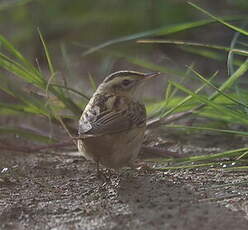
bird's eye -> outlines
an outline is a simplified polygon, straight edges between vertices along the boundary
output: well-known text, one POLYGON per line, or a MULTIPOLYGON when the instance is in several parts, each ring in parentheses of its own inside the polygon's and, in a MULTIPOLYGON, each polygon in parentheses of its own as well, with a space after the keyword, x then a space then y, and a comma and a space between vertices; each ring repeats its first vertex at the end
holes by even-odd
POLYGON ((122 81, 122 85, 126 87, 130 85, 131 83, 131 81, 127 79, 125 79, 122 81))

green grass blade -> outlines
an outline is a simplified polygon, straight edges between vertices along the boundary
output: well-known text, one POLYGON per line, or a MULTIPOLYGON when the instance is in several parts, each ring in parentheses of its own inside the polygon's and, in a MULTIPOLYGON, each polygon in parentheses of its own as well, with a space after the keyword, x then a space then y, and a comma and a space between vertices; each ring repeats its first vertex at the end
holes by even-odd
POLYGON ((28 65, 29 65, 29 61, 28 63, 27 61, 20 52, 16 49, 15 48, 10 42, 1 35, 0 36, 0 40, 4 47, 9 51, 10 51, 11 54, 22 62, 23 64, 28 65))
POLYGON ((166 125, 166 127, 173 128, 185 129, 192 130, 201 130, 215 132, 226 134, 228 134, 240 136, 248 136, 248 132, 232 130, 216 129, 215 128, 201 127, 188 126, 180 125, 166 125))
MULTIPOLYGON (((155 36, 168 35, 180 32, 207 25, 208 24, 215 22, 215 20, 210 19, 212 20, 201 20, 193 22, 180 23, 175 25, 171 25, 156 29, 143 32, 125 36, 105 42, 101 44, 91 48, 86 51, 82 53, 82 56, 85 56, 104 48, 105 48, 111 45, 117 44, 123 42, 134 40, 150 36, 155 36)), ((225 19, 227 20, 233 20, 240 19, 240 16, 236 17, 229 17, 225 19)))
POLYGON ((30 71, 28 72, 32 72, 37 77, 41 78, 42 76, 36 69, 21 53, 6 39, 1 35, 0 36, 0 41, 5 49, 10 52, 10 54, 22 63, 23 67, 24 67, 30 71))
POLYGON ((171 40, 153 39, 148 39, 144 40, 138 40, 135 42, 139 43, 150 44, 148 43, 155 44, 169 44, 185 46, 189 46, 202 47, 214 49, 221 50, 227 52, 231 51, 232 52, 241 55, 248 56, 248 51, 246 50, 232 48, 216 45, 200 43, 196 42, 192 42, 175 40, 171 40))
POLYGON ((15 112, 25 113, 25 109, 26 105, 22 104, 12 104, 8 103, 0 102, 0 113, 3 114, 7 115, 10 114, 17 113, 15 112))
MULTIPOLYGON (((160 114, 160 117, 165 117, 171 114, 187 103, 191 101, 191 100, 195 98, 191 95, 188 96, 183 99, 173 107, 164 113, 160 114)), ((196 95, 206 87, 208 85, 205 83, 201 86, 194 92, 196 95)), ((210 78, 210 80, 214 79, 218 72, 217 72, 213 74, 210 78)), ((194 107, 195 107, 193 104, 192 110, 193 108, 194 107)), ((171 84, 170 81, 169 84, 171 84)))
POLYGON ((45 53, 49 68, 51 75, 52 76, 56 75, 55 74, 54 68, 53 66, 49 52, 44 39, 42 35, 40 30, 38 29, 39 36, 43 46, 45 53))
POLYGON ((226 171, 247 171, 248 170, 248 166, 238 166, 236 167, 232 167, 224 169, 226 171))
POLYGON ((164 171, 168 170, 172 170, 187 169, 191 169, 200 168, 207 167, 220 166, 220 163, 212 162, 208 163, 196 164, 187 165, 175 166, 171 166, 160 168, 154 168, 154 170, 164 171))
POLYGON ((52 83, 50 84, 51 86, 56 88, 57 87, 63 89, 65 89, 74 93, 80 96, 84 99, 84 101, 88 102, 90 98, 91 97, 89 97, 86 95, 74 89, 67 86, 60 85, 58 84, 54 84, 52 83))
POLYGON ((211 95, 210 99, 212 100, 213 99, 220 95, 219 91, 225 91, 223 90, 229 89, 232 85, 233 87, 234 82, 235 82, 242 76, 247 72, 248 68, 248 57, 241 66, 228 78, 229 79, 225 81, 221 86, 218 91, 211 95))
POLYGON ((207 161, 219 159, 218 160, 225 158, 230 158, 237 157, 241 155, 248 150, 247 146, 246 148, 242 148, 233 150, 226 151, 218 153, 195 156, 192 156, 181 158, 174 159, 170 158, 164 159, 160 159, 159 162, 185 162, 183 163, 190 162, 207 161))
POLYGON ((1 79, 0 90, 4 91, 6 93, 14 97, 18 100, 23 102, 23 103, 28 106, 22 108, 27 112, 36 114, 40 114, 46 116, 50 116, 50 109, 48 105, 46 105, 46 101, 42 98, 39 98, 27 93, 20 89, 15 86, 14 85, 13 83, 3 78, 4 79, 1 79))
POLYGON ((21 78, 27 82, 33 84, 37 87, 44 90, 50 91, 55 96, 70 110, 76 115, 79 116, 81 112, 81 109, 68 97, 64 95, 60 88, 55 89, 54 87, 50 85, 42 78, 38 78, 34 73, 30 72, 27 70, 22 66, 8 58, 3 55, 0 54, 0 66, 20 78, 21 78))
POLYGON ((236 120, 244 124, 248 124, 247 114, 241 114, 236 111, 230 109, 226 107, 219 104, 217 104, 212 101, 209 98, 198 95, 190 90, 179 84, 174 82, 172 82, 173 85, 181 90, 186 93, 190 95, 201 102, 201 103, 211 107, 215 110, 219 112, 220 115, 223 114, 227 115, 236 120))
POLYGON ((210 17, 215 20, 229 28, 242 34, 248 36, 248 31, 244 30, 229 23, 220 18, 213 15, 207 11, 198 6, 191 2, 188 2, 188 4, 202 12, 210 17))
POLYGON ((234 49, 235 45, 237 42, 240 35, 240 33, 238 32, 236 32, 233 37, 230 45, 231 49, 228 53, 227 62, 227 66, 228 74, 231 75, 234 73, 234 52, 231 50, 234 49))
MULTIPOLYGON (((78 106, 69 96, 65 95, 61 88, 56 88, 52 87, 50 81, 48 81, 46 87, 46 91, 49 91, 53 93, 63 104, 77 116, 78 116, 81 114, 81 110, 78 106)), ((43 46, 48 64, 51 75, 50 80, 56 75, 52 62, 49 52, 44 39, 39 29, 38 28, 38 32, 43 46)))
POLYGON ((248 108, 248 105, 245 104, 240 101, 239 101, 233 97, 223 92, 223 90, 218 89, 215 85, 210 82, 212 81, 210 81, 205 78, 199 73, 193 69, 194 68, 189 67, 191 70, 199 79, 213 88, 221 95, 222 95, 231 101, 246 108, 248 108))
POLYGON ((236 159, 237 160, 239 160, 243 158, 247 158, 248 154, 248 151, 245 152, 236 159))
MULTIPOLYGON (((189 53, 193 54, 198 55, 207 59, 207 60, 212 59, 224 63, 222 62, 226 62, 226 55, 220 53, 216 51, 205 48, 197 48, 186 46, 188 47, 184 46, 186 47, 181 47, 182 50, 189 53)), ((238 66, 242 65, 243 61, 240 60, 236 58, 233 62, 234 65, 240 67, 238 66)))
POLYGON ((38 87, 40 88, 44 88, 45 84, 45 81, 37 75, 35 73, 31 72, 24 66, 16 62, 12 59, 1 53, 0 54, 0 66, 6 70, 12 73, 18 77, 21 78, 27 82, 33 84, 38 87))

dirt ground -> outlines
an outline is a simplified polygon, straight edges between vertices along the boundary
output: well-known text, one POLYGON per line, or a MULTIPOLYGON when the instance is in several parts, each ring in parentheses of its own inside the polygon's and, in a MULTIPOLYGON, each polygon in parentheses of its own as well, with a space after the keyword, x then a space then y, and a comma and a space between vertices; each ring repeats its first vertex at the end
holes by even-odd
POLYGON ((247 172, 224 172, 223 170, 203 169, 157 172, 139 172, 123 169, 120 173, 114 174, 110 177, 110 181, 106 183, 96 178, 94 165, 78 157, 70 157, 56 154, 28 154, 0 152, 0 229, 54 229, 58 230, 67 229, 178 229, 218 229, 222 230, 235 229, 246 230, 248 225, 248 211, 247 172))

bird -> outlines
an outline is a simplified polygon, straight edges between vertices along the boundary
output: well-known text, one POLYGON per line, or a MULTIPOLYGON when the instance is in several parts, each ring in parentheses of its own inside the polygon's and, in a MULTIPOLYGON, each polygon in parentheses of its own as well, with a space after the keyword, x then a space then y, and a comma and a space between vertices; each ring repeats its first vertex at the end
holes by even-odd
POLYGON ((95 162, 97 167, 97 174, 99 174, 99 165, 102 165, 103 167, 116 170, 126 166, 132 167, 134 161, 137 157, 142 145, 146 128, 146 124, 147 116, 145 106, 142 102, 141 98, 137 95, 137 90, 145 80, 155 77, 161 74, 158 72, 148 73, 144 73, 133 71, 121 70, 108 75, 98 87, 86 106, 79 120, 78 129, 77 147, 80 153, 88 160, 95 162))

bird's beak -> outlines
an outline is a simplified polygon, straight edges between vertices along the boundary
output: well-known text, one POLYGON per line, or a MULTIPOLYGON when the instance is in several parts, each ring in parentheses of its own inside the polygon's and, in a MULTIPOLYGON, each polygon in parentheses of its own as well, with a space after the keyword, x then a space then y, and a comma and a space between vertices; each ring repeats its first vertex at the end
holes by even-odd
POLYGON ((149 79, 160 75, 162 73, 158 72, 154 72, 152 73, 148 73, 144 75, 145 78, 143 79, 149 79))

